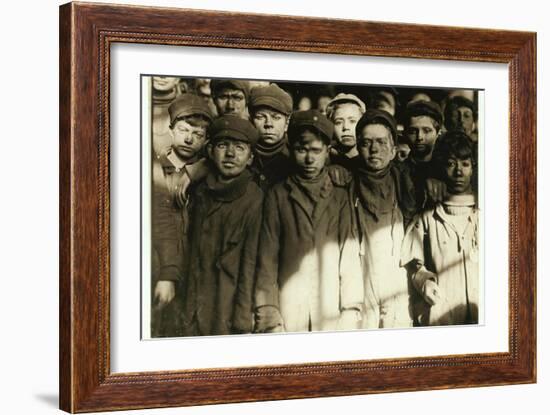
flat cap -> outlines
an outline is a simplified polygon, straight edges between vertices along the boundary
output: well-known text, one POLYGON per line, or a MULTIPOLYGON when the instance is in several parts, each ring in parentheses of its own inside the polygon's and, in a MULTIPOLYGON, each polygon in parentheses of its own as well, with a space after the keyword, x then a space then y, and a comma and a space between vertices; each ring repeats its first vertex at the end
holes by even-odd
POLYGON ((330 143, 334 132, 334 126, 330 120, 318 110, 307 110, 305 111, 297 111, 292 114, 289 125, 289 141, 292 143, 296 141, 299 137, 298 135, 301 129, 305 127, 309 127, 320 133, 328 144, 330 143))
POLYGON ((249 107, 252 109, 262 106, 268 107, 288 116, 291 114, 293 106, 293 101, 291 96, 285 91, 275 84, 270 84, 272 85, 261 87, 256 87, 251 90, 250 95, 250 102, 249 107))
POLYGON ((229 88, 233 89, 240 90, 244 93, 245 97, 248 101, 250 90, 248 82, 243 80, 231 79, 212 79, 210 85, 213 97, 215 96, 224 88, 229 88))
POLYGON ((213 116, 209 107, 205 100, 194 94, 184 93, 178 97, 172 102, 168 108, 170 119, 170 123, 172 124, 179 118, 194 115, 202 115, 210 121, 212 122, 213 116))
POLYGON ((377 109, 367 109, 356 125, 356 137, 359 139, 363 130, 365 126, 375 124, 381 124, 386 126, 391 132, 394 144, 397 144, 397 127, 396 122, 394 118, 391 114, 386 111, 377 109))
POLYGON ((406 107, 405 114, 406 112, 406 123, 410 122, 410 117, 421 116, 427 116, 437 121, 440 125, 443 119, 442 114, 441 108, 436 102, 430 101, 421 100, 419 101, 414 101, 409 103, 406 107))
POLYGON ((258 140, 259 134, 256 128, 252 124, 251 122, 238 116, 226 114, 216 119, 211 125, 209 131, 209 139, 213 142, 223 138, 227 138, 248 143, 249 143, 253 148, 258 140))
POLYGON ((365 103, 355 95, 353 94, 340 93, 334 97, 327 105, 327 115, 330 119, 337 105, 343 103, 354 103, 359 106, 361 113, 364 113, 366 109, 365 103))

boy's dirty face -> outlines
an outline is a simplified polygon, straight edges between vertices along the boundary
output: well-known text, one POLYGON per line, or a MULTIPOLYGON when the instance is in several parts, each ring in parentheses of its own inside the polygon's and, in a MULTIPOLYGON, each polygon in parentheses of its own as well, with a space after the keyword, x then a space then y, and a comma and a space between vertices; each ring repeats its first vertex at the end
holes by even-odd
POLYGON ((231 179, 237 177, 244 171, 246 167, 252 163, 252 153, 250 145, 242 141, 238 141, 230 138, 220 138, 209 147, 209 151, 210 157, 220 175, 225 179, 231 179))
POLYGON ((328 159, 329 153, 329 148, 316 132, 307 129, 300 132, 300 137, 294 144, 292 148, 292 153, 297 169, 299 175, 306 179, 312 179, 318 176, 322 171, 328 159))
POLYGON ((428 161, 431 159, 432 151, 438 136, 438 132, 435 127, 433 118, 422 115, 420 116, 415 116, 411 117, 409 126, 405 132, 411 148, 411 154, 413 158, 419 161, 428 161))
POLYGON ((189 160, 198 154, 202 149, 206 140, 206 126, 194 126, 183 120, 178 120, 172 129, 173 143, 174 151, 184 160, 189 160))
POLYGON ((368 169, 372 171, 379 171, 385 169, 396 156, 396 150, 390 130, 384 124, 370 124, 365 126, 361 132, 358 142, 358 149, 361 157, 364 161, 368 169))
POLYGON ((471 109, 467 107, 462 106, 457 108, 453 110, 451 114, 451 118, 449 121, 450 129, 460 129, 464 131, 467 135, 471 135, 475 127, 475 118, 473 113, 471 109))
POLYGON ((283 114, 267 107, 259 107, 255 112, 252 120, 254 125, 258 131, 260 136, 260 142, 267 145, 274 145, 278 143, 283 139, 288 126, 288 122, 289 118, 283 114))
POLYGON ((471 182, 473 174, 473 164, 471 158, 461 159, 451 156, 447 160, 445 167, 445 181, 449 192, 453 194, 462 194, 471 191, 471 182))
POLYGON ((245 113, 247 103, 246 102, 246 97, 243 91, 237 89, 227 88, 222 88, 216 96, 214 97, 214 101, 218 111, 219 115, 233 114, 234 115, 243 116, 245 113))

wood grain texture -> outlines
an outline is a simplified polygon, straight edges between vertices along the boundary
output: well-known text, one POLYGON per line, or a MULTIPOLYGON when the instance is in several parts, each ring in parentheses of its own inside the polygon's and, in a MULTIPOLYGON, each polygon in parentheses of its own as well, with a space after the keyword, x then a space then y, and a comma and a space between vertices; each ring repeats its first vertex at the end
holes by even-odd
POLYGON ((60 7, 60 408, 69 412, 177 406, 214 403, 360 394, 534 382, 536 378, 536 273, 536 37, 533 33, 280 16, 274 16, 159 8, 72 3, 60 7), (360 361, 240 368, 137 373, 110 373, 109 300, 110 249, 109 244, 109 93, 110 44, 117 42, 203 46, 345 54, 508 63, 510 76, 510 311, 509 353, 502 353, 426 358, 360 361))

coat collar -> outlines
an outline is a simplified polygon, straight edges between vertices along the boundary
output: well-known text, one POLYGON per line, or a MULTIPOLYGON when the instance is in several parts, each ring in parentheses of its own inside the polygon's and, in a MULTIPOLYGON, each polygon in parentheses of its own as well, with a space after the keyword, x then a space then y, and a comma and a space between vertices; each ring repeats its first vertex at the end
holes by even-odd
POLYGON ((322 179, 324 182, 321 189, 319 201, 315 206, 313 213, 313 217, 310 217, 308 206, 312 205, 307 196, 301 188, 295 182, 292 175, 285 180, 285 185, 289 191, 289 197, 297 203, 306 214, 311 221, 314 222, 320 218, 326 209, 330 201, 330 196, 332 193, 334 186, 326 169, 323 171, 324 178, 322 179))

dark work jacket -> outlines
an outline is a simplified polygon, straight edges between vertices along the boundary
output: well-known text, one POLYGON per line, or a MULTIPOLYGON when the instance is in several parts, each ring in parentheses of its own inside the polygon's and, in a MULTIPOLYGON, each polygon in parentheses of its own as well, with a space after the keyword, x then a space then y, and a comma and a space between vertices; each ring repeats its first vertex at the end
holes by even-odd
POLYGON ((310 205, 304 192, 290 177, 272 187, 267 193, 264 208, 264 216, 261 230, 255 298, 255 307, 268 306, 278 307, 283 318, 285 330, 290 332, 305 331, 333 330, 338 329, 340 313, 345 309, 361 308, 363 300, 363 284, 356 224, 347 188, 334 186, 327 174, 319 199, 311 215, 308 210, 310 205))
POLYGON ((286 145, 281 148, 281 151, 270 157, 263 156, 256 153, 250 170, 253 172, 255 181, 262 189, 265 192, 275 184, 283 181, 291 174, 294 169, 293 164, 290 158, 287 147, 286 145))
POLYGON ((432 207, 427 195, 426 182, 429 178, 441 180, 437 173, 437 168, 433 161, 423 162, 416 162, 409 157, 402 162, 396 162, 395 165, 403 175, 410 177, 414 190, 414 196, 416 207, 416 211, 419 212, 424 209, 432 207))
POLYGON ((190 226, 184 291, 185 317, 188 325, 197 324, 200 335, 215 335, 251 332, 253 323, 252 300, 263 196, 261 189, 253 182, 251 173, 246 169, 240 177, 221 193, 212 190, 213 175, 209 176, 192 190, 190 196, 190 226))

